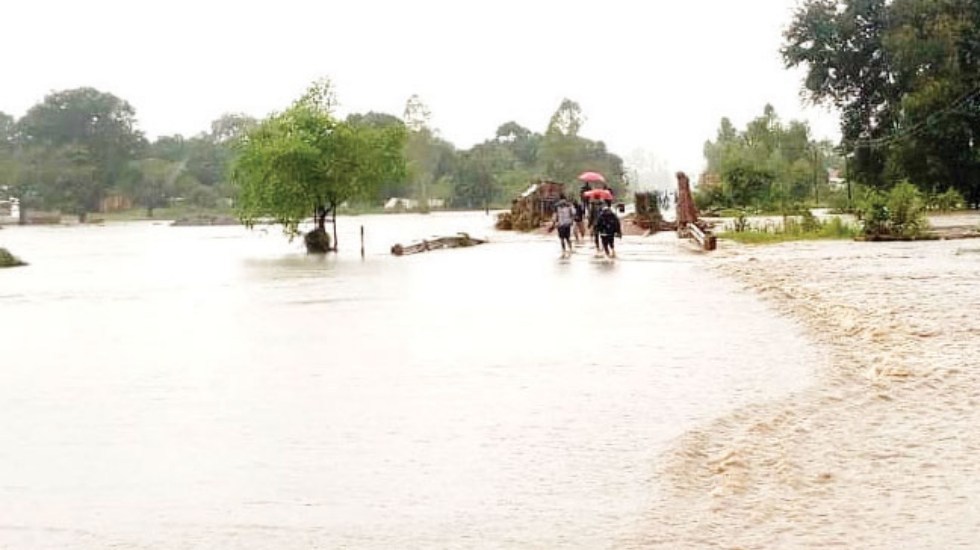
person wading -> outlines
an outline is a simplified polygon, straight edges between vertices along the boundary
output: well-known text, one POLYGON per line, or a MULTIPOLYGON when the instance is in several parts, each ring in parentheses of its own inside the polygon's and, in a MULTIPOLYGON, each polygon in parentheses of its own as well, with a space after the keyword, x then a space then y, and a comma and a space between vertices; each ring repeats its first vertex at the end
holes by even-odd
POLYGON ((575 210, 565 199, 561 199, 557 205, 551 230, 557 227, 562 251, 562 259, 571 255, 573 248, 571 240, 571 233, 575 215, 575 210))
POLYGON ((595 231, 601 242, 603 252, 608 258, 616 258, 615 247, 615 238, 622 238, 622 234, 620 221, 618 217, 612 210, 609 205, 603 207, 598 216, 595 225, 595 231))

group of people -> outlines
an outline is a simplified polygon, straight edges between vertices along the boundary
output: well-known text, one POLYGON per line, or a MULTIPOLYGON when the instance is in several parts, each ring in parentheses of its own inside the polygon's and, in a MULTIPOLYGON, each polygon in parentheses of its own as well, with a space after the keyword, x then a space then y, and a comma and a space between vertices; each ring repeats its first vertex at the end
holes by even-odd
POLYGON ((622 238, 622 233, 620 220, 612 208, 613 201, 609 199, 590 199, 587 193, 591 188, 585 184, 578 200, 570 202, 563 194, 557 203, 551 229, 557 229, 562 251, 562 258, 568 258, 573 252, 572 235, 578 243, 586 237, 586 225, 593 239, 597 256, 616 258, 615 238, 622 238))

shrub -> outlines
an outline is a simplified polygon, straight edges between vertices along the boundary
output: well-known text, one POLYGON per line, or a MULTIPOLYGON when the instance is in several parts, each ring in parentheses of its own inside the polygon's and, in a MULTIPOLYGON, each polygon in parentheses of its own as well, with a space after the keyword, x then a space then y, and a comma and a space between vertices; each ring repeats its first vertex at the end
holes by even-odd
POLYGON ((925 205, 921 194, 916 187, 907 181, 903 181, 894 187, 887 195, 879 191, 871 190, 867 192, 858 209, 858 216, 863 224, 863 233, 869 237, 892 236, 902 238, 912 238, 918 236, 927 225, 925 219, 925 205))
POLYGON ((960 192, 955 189, 951 188, 942 193, 929 195, 926 200, 927 206, 930 210, 936 210, 940 212, 949 212, 963 208, 966 201, 960 192))
POLYGON ((14 267, 27 265, 25 263, 5 249, 0 247, 0 268, 7 267, 14 267))
POLYGON ((925 224, 925 218, 924 214, 925 208, 921 193, 916 187, 907 181, 903 181, 894 187, 889 194, 887 202, 888 217, 892 234, 901 237, 912 237, 918 235, 925 224))

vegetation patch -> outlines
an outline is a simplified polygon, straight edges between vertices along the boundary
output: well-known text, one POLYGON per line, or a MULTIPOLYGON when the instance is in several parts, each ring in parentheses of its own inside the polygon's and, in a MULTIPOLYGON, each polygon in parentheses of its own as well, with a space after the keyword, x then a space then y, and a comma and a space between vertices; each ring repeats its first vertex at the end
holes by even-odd
POLYGON ((28 265, 12 254, 4 248, 0 248, 0 268, 13 267, 23 266, 28 265))
POLYGON ((874 241, 895 240, 916 240, 937 238, 927 233, 928 224, 925 218, 926 205, 922 193, 911 183, 905 181, 896 185, 888 194, 876 190, 868 191, 859 205, 857 214, 862 223, 862 239, 874 241))
POLYGON ((793 241, 811 240, 853 239, 861 235, 861 229, 836 217, 823 221, 807 212, 800 216, 785 216, 781 223, 751 224, 744 215, 738 217, 726 226, 726 231, 723 237, 743 244, 769 244, 793 241))

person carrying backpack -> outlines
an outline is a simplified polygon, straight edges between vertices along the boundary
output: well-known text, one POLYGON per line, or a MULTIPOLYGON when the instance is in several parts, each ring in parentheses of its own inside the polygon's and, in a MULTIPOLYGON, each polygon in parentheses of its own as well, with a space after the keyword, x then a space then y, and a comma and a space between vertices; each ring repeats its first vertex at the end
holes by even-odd
POLYGON ((599 213, 595 225, 595 231, 601 242, 603 252, 607 257, 612 258, 616 257, 614 241, 616 237, 622 238, 621 224, 619 218, 612 210, 609 205, 605 205, 599 213))

